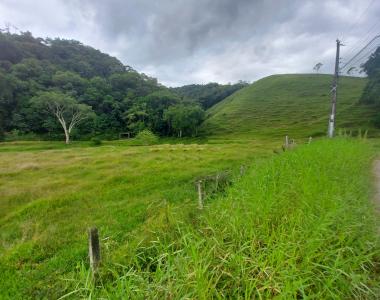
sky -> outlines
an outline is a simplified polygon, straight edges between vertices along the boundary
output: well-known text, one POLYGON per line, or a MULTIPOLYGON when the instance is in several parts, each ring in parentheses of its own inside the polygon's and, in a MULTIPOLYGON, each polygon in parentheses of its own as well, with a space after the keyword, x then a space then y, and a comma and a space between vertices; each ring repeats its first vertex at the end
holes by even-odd
POLYGON ((166 86, 177 86, 195 83, 203 84, 209 82, 232 83, 242 80, 252 82, 268 75, 286 73, 311 73, 315 64, 322 62, 321 73, 332 73, 334 68, 336 39, 340 38, 345 45, 342 49, 342 63, 346 62, 375 35, 380 33, 380 0, 107 0, 0 0, 0 27, 4 28, 6 24, 11 24, 22 31, 31 31, 35 37, 57 37, 77 40, 118 58, 126 65, 157 79, 166 86))

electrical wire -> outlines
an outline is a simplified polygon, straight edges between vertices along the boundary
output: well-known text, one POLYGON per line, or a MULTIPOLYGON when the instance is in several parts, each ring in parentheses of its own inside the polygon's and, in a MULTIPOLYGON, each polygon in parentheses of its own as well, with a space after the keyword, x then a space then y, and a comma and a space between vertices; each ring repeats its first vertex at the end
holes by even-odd
POLYGON ((350 68, 354 67, 358 69, 360 69, 363 64, 375 53, 377 49, 380 45, 380 44, 378 44, 376 45, 367 51, 362 55, 359 57, 349 65, 349 68, 347 68, 347 72, 350 68))
POLYGON ((380 20, 379 20, 373 24, 367 31, 361 39, 360 39, 349 48, 349 53, 348 51, 347 56, 349 56, 351 55, 360 48, 360 45, 369 41, 370 40, 372 35, 377 28, 378 30, 377 26, 380 25, 380 20))
POLYGON ((379 38, 380 38, 380 35, 377 35, 373 38, 372 38, 370 42, 369 42, 359 51, 339 69, 342 70, 347 66, 357 57, 362 54, 365 50, 366 49, 375 41, 379 38))
POLYGON ((363 64, 365 64, 368 60, 376 51, 379 48, 380 44, 377 44, 372 47, 368 49, 365 51, 348 65, 343 69, 343 68, 338 71, 342 74, 345 73, 350 75, 354 72, 360 74, 362 73, 361 69, 362 69, 363 64))
POLYGON ((375 1, 376 0, 372 0, 372 2, 371 0, 365 10, 363 10, 363 11, 356 20, 350 27, 347 33, 347 35, 349 35, 355 26, 358 25, 359 22, 364 15, 368 13, 369 8, 372 6, 375 1))

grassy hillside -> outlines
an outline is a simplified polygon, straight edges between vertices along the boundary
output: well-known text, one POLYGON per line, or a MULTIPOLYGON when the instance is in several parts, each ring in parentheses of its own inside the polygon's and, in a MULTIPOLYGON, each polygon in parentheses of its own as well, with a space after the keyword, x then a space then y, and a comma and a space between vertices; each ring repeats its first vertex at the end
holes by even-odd
MULTIPOLYGON (((213 107, 208 112, 208 117, 202 128, 203 133, 210 136, 263 138, 281 137, 288 135, 295 138, 313 136, 324 136, 327 130, 328 116, 330 112, 330 99, 331 75, 301 75, 275 75, 260 80, 228 97, 213 107)), ((369 129, 369 133, 374 135, 378 133, 370 123, 370 117, 373 113, 372 108, 357 104, 367 79, 348 77, 342 77, 340 81, 337 109, 337 127, 355 131, 361 128, 362 130, 369 129)))

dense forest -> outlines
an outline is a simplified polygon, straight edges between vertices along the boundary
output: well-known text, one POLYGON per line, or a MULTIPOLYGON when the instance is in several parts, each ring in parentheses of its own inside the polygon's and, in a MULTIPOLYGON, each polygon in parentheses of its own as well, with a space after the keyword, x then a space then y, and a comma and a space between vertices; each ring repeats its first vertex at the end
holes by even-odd
POLYGON ((36 137, 48 139, 62 139, 65 133, 67 143, 70 136, 80 140, 96 136, 103 138, 117 138, 121 134, 126 133, 131 136, 145 129, 162 136, 193 136, 197 134, 197 128, 204 118, 204 110, 243 86, 244 84, 222 86, 217 84, 170 89, 159 84, 156 79, 137 72, 133 68, 124 65, 117 59, 74 40, 34 38, 30 32, 16 34, 1 32, 0 40, 0 139, 6 134, 10 136, 36 137))

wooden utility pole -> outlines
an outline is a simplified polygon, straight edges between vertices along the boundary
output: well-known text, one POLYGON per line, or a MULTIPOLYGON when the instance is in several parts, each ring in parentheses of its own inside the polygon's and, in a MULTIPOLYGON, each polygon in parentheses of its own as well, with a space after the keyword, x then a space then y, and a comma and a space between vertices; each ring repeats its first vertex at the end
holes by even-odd
POLYGON ((331 138, 334 136, 335 118, 336 112, 337 92, 339 74, 339 70, 340 50, 340 46, 342 45, 339 39, 337 39, 336 42, 336 53, 335 70, 331 93, 332 91, 332 101, 331 112, 329 120, 328 129, 328 137, 331 138))

